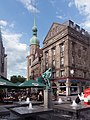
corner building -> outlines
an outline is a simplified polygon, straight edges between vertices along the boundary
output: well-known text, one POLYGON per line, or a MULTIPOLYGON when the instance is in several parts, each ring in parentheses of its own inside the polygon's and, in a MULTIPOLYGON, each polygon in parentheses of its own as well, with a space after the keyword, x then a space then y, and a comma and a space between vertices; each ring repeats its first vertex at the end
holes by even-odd
MULTIPOLYGON (((70 20, 62 24, 57 23, 53 23, 45 38, 43 42, 43 49, 42 47, 43 54, 41 58, 41 74, 46 70, 51 67, 52 69, 52 79, 51 81, 55 83, 59 94, 62 95, 67 95, 78 94, 78 93, 83 91, 84 89, 90 85, 90 36, 88 32, 81 28, 79 28, 81 27, 70 20)), ((53 86, 52 87, 53 89, 53 86)))

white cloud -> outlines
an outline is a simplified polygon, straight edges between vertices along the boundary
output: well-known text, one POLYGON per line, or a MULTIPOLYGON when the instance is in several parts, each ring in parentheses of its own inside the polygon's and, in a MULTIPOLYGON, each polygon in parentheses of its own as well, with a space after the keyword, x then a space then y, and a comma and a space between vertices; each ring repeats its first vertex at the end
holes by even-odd
POLYGON ((84 16, 84 22, 80 24, 83 25, 83 27, 84 27, 88 30, 90 30, 90 0, 74 0, 75 5, 78 10, 80 14, 84 16))
POLYGON ((55 16, 60 19, 62 19, 64 18, 60 15, 55 16))
POLYGON ((49 0, 53 7, 55 6, 56 0, 49 0))
POLYGON ((68 3, 68 7, 72 7, 74 3, 73 0, 68 3))
POLYGON ((19 0, 29 12, 33 12, 34 14, 34 12, 38 13, 40 11, 35 7, 36 1, 34 0, 19 0))
POLYGON ((9 25, 9 27, 14 28, 15 24, 14 26, 14 23, 13 23, 9 25))
POLYGON ((80 13, 81 14, 86 15, 90 15, 90 0, 75 0, 75 4, 78 9, 80 13))
POLYGON ((7 26, 8 23, 6 23, 8 22, 4 20, 0 20, 0 26, 7 26))
POLYGON ((26 77, 26 56, 28 55, 28 51, 27 48, 28 48, 26 44, 21 42, 21 41, 23 34, 19 33, 12 33, 9 28, 11 27, 9 26, 13 24, 11 23, 10 25, 6 20, 7 26, 3 27, 2 31, 1 31, 2 33, 3 41, 5 49, 7 56, 7 66, 8 78, 10 78, 10 76, 15 75, 20 75, 26 77))

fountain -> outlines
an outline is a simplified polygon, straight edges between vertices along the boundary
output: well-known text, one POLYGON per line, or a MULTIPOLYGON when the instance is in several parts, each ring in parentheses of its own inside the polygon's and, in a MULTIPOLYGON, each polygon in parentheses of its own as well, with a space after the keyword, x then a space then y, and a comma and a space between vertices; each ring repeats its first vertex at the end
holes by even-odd
POLYGON ((21 102, 21 98, 19 98, 19 102, 21 102))
POLYGON ((63 102, 61 98, 59 98, 58 101, 58 103, 62 103, 63 102))
POLYGON ((27 97, 26 102, 27 103, 29 103, 30 102, 29 97, 27 97))
POLYGON ((33 109, 32 104, 30 101, 28 109, 33 109))
POLYGON ((75 101, 74 99, 73 102, 71 106, 75 106, 74 107, 78 106, 78 105, 75 101))

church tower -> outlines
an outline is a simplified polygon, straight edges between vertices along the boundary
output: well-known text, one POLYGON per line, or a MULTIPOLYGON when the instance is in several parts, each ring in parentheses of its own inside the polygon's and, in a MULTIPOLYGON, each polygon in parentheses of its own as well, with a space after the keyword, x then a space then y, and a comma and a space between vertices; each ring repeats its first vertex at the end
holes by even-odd
POLYGON ((33 61, 34 61, 35 57, 36 48, 37 49, 39 49, 39 41, 37 35, 37 33, 36 20, 34 16, 34 27, 33 25, 32 30, 33 34, 30 40, 30 54, 31 55, 27 56, 27 78, 28 80, 33 76, 32 73, 31 69, 33 61))
POLYGON ((30 55, 34 55, 35 53, 35 51, 38 47, 39 49, 39 41, 37 35, 37 30, 35 18, 34 19, 34 25, 32 29, 33 33, 33 35, 31 39, 30 40, 30 55))

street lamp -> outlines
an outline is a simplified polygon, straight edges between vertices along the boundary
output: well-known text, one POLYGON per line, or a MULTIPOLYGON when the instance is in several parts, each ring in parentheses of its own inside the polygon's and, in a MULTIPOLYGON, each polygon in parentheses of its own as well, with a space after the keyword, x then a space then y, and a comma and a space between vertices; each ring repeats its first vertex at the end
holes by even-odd
POLYGON ((74 70, 72 68, 70 71, 71 75, 74 75, 74 70))

